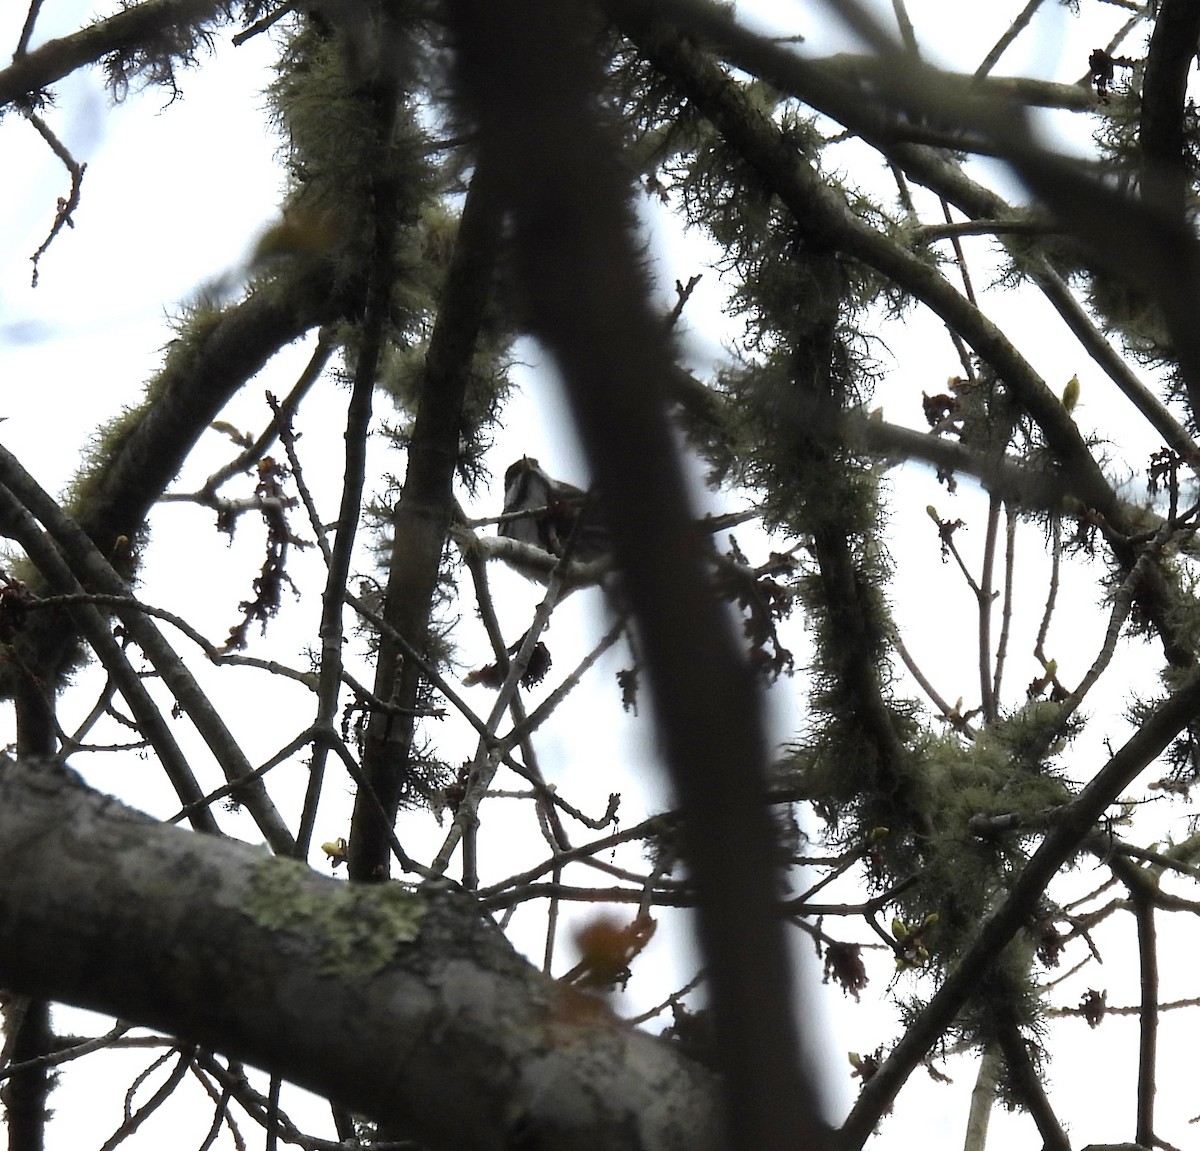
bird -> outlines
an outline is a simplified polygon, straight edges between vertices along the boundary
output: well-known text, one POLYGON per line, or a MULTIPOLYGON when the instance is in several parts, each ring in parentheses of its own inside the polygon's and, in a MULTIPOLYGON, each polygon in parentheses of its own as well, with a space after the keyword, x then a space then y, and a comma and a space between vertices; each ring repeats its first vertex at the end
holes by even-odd
MULTIPOLYGON (((504 501, 496 538, 468 536, 473 551, 487 559, 499 559, 523 577, 546 586, 556 576, 558 603, 578 588, 605 583, 610 540, 591 497, 582 489, 549 476, 535 458, 524 456, 508 467, 504 480, 504 501)), ((532 650, 521 681, 528 688, 540 682, 550 668, 551 656, 546 644, 539 640, 532 650)), ((504 683, 509 666, 504 658, 471 671, 464 680, 465 684, 498 688, 504 683)), ((506 650, 515 656, 527 642, 528 631, 506 650)))
POLYGON ((1072 412, 1078 403, 1081 387, 1077 373, 1071 377, 1064 389, 1061 399, 1062 404, 1068 415, 1072 412))
MULTIPOLYGON (((573 485, 552 478, 542 468, 537 459, 526 456, 510 465, 505 474, 503 510, 505 517, 498 526, 498 536, 537 548, 558 560, 569 560, 586 565, 609 554, 608 534, 587 492, 573 485)), ((504 558, 529 578, 545 583, 555 564, 520 565, 520 556, 504 558)))

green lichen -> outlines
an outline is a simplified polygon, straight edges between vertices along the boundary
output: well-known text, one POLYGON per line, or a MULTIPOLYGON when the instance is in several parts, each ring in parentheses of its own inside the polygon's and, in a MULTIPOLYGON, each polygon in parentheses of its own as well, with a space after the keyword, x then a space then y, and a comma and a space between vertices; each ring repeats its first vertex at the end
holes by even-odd
POLYGON ((295 932, 316 943, 321 955, 319 969, 322 974, 348 979, 368 977, 382 970, 393 960, 401 944, 411 942, 417 937, 425 904, 418 896, 391 886, 321 882, 306 866, 295 861, 271 858, 257 862, 252 867, 250 894, 241 911, 257 925, 267 930, 295 932))

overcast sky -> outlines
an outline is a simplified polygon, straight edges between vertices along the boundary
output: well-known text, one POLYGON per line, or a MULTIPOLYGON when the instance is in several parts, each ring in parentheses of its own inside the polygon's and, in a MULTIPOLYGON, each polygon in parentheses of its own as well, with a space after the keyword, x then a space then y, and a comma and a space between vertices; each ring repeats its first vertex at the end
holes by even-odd
MULTIPOLYGON (((34 130, 13 113, 0 124, 0 201, 6 208, 0 239, 0 371, 4 441, 49 490, 62 491, 94 432, 119 406, 136 402, 171 333, 167 321, 202 284, 237 271, 259 231, 274 218, 282 185, 261 97, 275 50, 266 36, 233 50, 222 35, 218 51, 182 77, 183 97, 169 106, 162 91, 135 93, 115 107, 95 70, 77 73, 55 87, 56 104, 45 119, 87 169, 75 230, 62 233, 42 261, 40 286, 30 289, 30 257, 44 237, 69 178, 34 130)), ((917 604, 908 643, 951 699, 974 680, 972 645, 949 642, 941 627, 945 603, 965 611, 966 591, 954 570, 930 563, 928 503, 965 518, 978 507, 967 483, 954 503, 921 468, 905 468, 893 475, 895 518, 889 540, 898 559, 895 602, 917 604)), ((654 775, 652 743, 642 728, 613 730, 593 717, 612 713, 611 672, 621 662, 613 657, 596 692, 572 699, 542 749, 564 792, 590 811, 602 808, 607 791, 623 787, 628 797, 626 826, 664 794, 661 782, 636 790, 654 775), (579 757, 576 731, 587 732, 589 757, 579 757)), ((1114 1107, 1127 1135, 1133 1088, 1133 1021, 1107 1021, 1101 1060, 1082 1020, 1060 1025, 1070 1040, 1052 1071, 1065 1114, 1087 1117, 1071 1130, 1080 1143, 1118 1138, 1107 1123, 1114 1107), (1068 1092, 1086 1093, 1087 1108, 1066 1101, 1068 1092)), ((1078 372, 1085 386, 1078 418, 1137 459, 1156 443, 1123 407, 1103 402, 1099 376, 1046 311, 1014 297, 993 296, 988 314, 1028 335, 1024 350, 1054 388, 1078 372)), ((523 454, 537 455, 552 474, 582 484, 587 479, 549 370, 532 344, 521 345, 517 374, 525 390, 497 441, 493 471, 523 454)), ((953 350, 934 321, 919 314, 886 326, 876 352, 885 375, 876 401, 893 421, 921 427, 920 392, 940 390, 957 368, 953 350)), ((1086 26, 1060 4, 1046 2, 1028 33, 995 70, 1073 82, 1087 70, 1087 52, 1124 18, 1120 10, 1097 4, 1086 26)), ((714 352, 737 334, 720 314, 722 294, 708 248, 666 225, 653 241, 666 301, 674 279, 706 272, 685 317, 684 350, 691 356, 714 352)), ((908 5, 924 53, 936 62, 972 70, 1011 16, 1008 5, 972 6, 969 22, 960 5, 914 0, 908 5)), ((971 1070, 960 1062, 954 1089, 914 1083, 885 1129, 886 1140, 946 1147, 961 1139, 971 1070)), ((219 641, 250 575, 260 542, 249 529, 227 553, 206 550, 188 615, 219 641)), ((155 514, 155 542, 167 555, 148 570, 142 593, 152 602, 179 594, 177 558, 200 539, 212 544, 210 511, 174 507, 155 514)), ((845 1050, 869 1051, 893 1038, 891 1015, 832 998, 828 1017, 839 1106, 844 1107, 855 1090, 841 1061, 845 1050)), ((763 0, 750 16, 775 33, 803 33, 806 52, 842 51, 850 46, 812 6, 763 0)), ((340 464, 339 393, 327 388, 328 419, 307 420, 305 449, 326 497, 336 490, 340 464)), ((241 396, 228 417, 242 427, 265 423, 264 389, 287 390, 307 355, 298 345, 241 396)), ((585 616, 599 623, 604 615, 595 593, 582 593, 556 617, 549 637, 564 670, 572 664, 585 616)), ((653 1002, 682 967, 657 943, 627 999, 630 1013, 653 1002)), ((34 42, 74 30, 98 11, 94 3, 47 0, 34 42)), ((70 1074, 58 1096, 50 1150, 79 1144, 77 1085, 70 1074)), ((514 637, 540 593, 502 572, 496 578, 514 637)), ((772 696, 779 734, 794 734, 804 720, 803 686, 797 678, 772 696)), ((1093 613, 1075 641, 1055 648, 1069 678, 1082 673, 1099 643, 1093 613)), ((1034 1145, 1030 1121, 996 1116, 999 1151, 1034 1145)), ((271 726, 245 722, 243 730, 251 759, 269 754, 281 738, 271 726)), ((296 627, 296 648, 309 641, 314 604, 287 605, 279 627, 296 627)), ((0 7, 0 44, 14 45, 25 11, 12 2, 0 7)), ((350 794, 331 787, 330 813, 316 839, 345 834, 337 812, 350 794)), ((1027 635, 1010 673, 1014 690, 1034 674, 1027 635)), ((216 439, 201 461, 179 480, 183 490, 223 458, 216 439)), ((1164 1104, 1182 1095, 1169 1080, 1177 1071, 1165 1056, 1159 1063, 1164 1104)), ((134 800, 151 811, 171 807, 164 790, 134 800)), ((1081 605, 1095 601, 1090 577, 1079 577, 1074 594, 1081 605)), ((121 791, 117 769, 100 768, 102 786, 121 791)), ((293 706, 269 694, 255 697, 254 708, 293 706)), ((973 557, 982 545, 982 526, 963 540, 973 557)), ((1041 603, 1026 604, 1018 623, 1028 629, 1041 603)), ((1121 686, 1095 706, 1120 710, 1121 686)), ((297 559, 300 572, 317 572, 312 552, 297 559)), ((1162 1020, 1165 1038, 1184 1020, 1179 1014, 1162 1020)), ((986 243, 968 249, 986 270, 986 243)), ((757 539, 748 527, 737 533, 744 547, 757 539)), ((1083 118, 1056 118, 1064 133, 1083 118)), ((498 513, 499 494, 477 509, 498 513)), ((797 629, 793 644, 801 657, 807 642, 797 629)), ((1090 757, 1078 765, 1083 776, 1099 765, 1090 757)))

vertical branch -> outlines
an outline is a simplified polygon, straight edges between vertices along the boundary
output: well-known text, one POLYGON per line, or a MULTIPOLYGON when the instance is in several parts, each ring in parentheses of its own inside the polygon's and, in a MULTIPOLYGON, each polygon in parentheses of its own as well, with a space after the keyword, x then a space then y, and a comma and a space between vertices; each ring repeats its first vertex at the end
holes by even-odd
MULTIPOLYGON (((556 895, 549 902, 547 912, 547 930, 543 953, 543 972, 548 975, 552 974, 554 950, 556 942, 560 903, 556 895)), ((563 870, 561 866, 556 865, 551 872, 551 882, 556 888, 561 881, 563 870)))
POLYGON ((1139 1041, 1136 1142, 1149 1148, 1156 1144, 1154 1133, 1154 1105, 1156 1086, 1156 1054, 1158 1019, 1158 979, 1153 887, 1144 881, 1130 888, 1137 926, 1141 997, 1139 1019, 1139 1041))
POLYGON ((1005 573, 1001 630, 995 658, 995 672, 993 684, 993 699, 998 702, 1001 698, 1002 680, 1010 634, 1013 603, 1013 584, 1017 517, 1013 505, 1005 503, 1006 517, 1005 573))
POLYGON ((1051 560, 1051 571, 1046 600, 1034 648, 1034 654, 1045 669, 1048 663, 1045 653, 1045 642, 1055 606, 1058 588, 1062 546, 1061 533, 1061 519, 1056 516, 1052 519, 1051 560))
POLYGON ((623 588, 637 622, 666 762, 686 813, 683 847, 700 893, 700 933, 712 976, 714 1021, 723 1062, 726 1136, 729 1146, 764 1151, 825 1146, 828 1138, 811 1079, 803 1074, 797 1056, 790 967, 774 897, 773 835, 764 805, 766 752, 752 679, 727 618, 706 583, 702 540, 693 523, 680 462, 665 412, 663 388, 672 368, 661 323, 649 306, 646 276, 638 254, 619 142, 596 117, 602 74, 590 36, 593 16, 586 6, 566 0, 530 0, 523 4, 465 0, 450 9, 457 39, 460 88, 479 127, 481 154, 497 163, 513 222, 517 269, 532 328, 558 359, 610 530, 623 588))
POLYGON ((264 1123, 266 1130, 266 1151, 277 1151, 278 1146, 279 1122, 279 1104, 281 1081, 279 1076, 273 1074, 270 1078, 266 1114, 264 1123))
POLYGON ((985 1151, 991 1114, 995 1103, 1000 1063, 1000 1055, 994 1045, 989 1045, 983 1051, 980 1061, 975 1084, 972 1090, 964 1140, 964 1151, 985 1151))
POLYGON ((343 607, 365 482, 366 446, 387 295, 390 288, 390 251, 395 233, 379 226, 376 241, 376 266, 372 269, 363 337, 346 418, 343 482, 334 542, 329 552, 319 631, 321 651, 314 747, 296 847, 297 858, 306 859, 312 837, 330 744, 322 735, 333 730, 343 667, 343 607), (386 256, 378 249, 385 245, 386 256))
POLYGON ((38 1059, 53 1052, 53 1034, 50 1018, 50 1004, 45 1000, 12 995, 4 1007, 6 1040, 0 1067, 33 1061, 32 1065, 13 1072, 0 1089, 0 1099, 5 1109, 9 1151, 44 1151, 46 1123, 49 1116, 47 1101, 53 1085, 54 1072, 38 1059))
POLYGON ((893 8, 902 40, 907 50, 915 56, 918 52, 918 47, 914 29, 905 4, 904 0, 893 0, 893 8))
MULTIPOLYGON (((351 556, 361 513, 366 463, 366 448, 377 369, 390 310, 395 269, 394 253, 399 226, 398 192, 393 167, 396 148, 395 135, 400 95, 393 62, 384 58, 398 54, 399 42, 394 22, 385 18, 377 74, 372 77, 371 106, 376 136, 371 181, 372 242, 361 335, 351 395, 346 414, 344 470, 337 529, 326 578, 320 627, 321 663, 317 719, 318 733, 331 730, 342 673, 343 613, 351 556)), ((379 828, 374 805, 361 793, 356 797, 347 869, 352 880, 383 878, 387 873, 386 828, 379 828), (364 865, 360 829, 365 823, 376 827, 369 862, 364 865)), ((307 850, 321 788, 328 741, 317 739, 303 812, 307 825, 301 829, 301 840, 307 850)), ((377 796, 388 806, 388 791, 367 765, 366 774, 377 796)), ((376 696, 391 700, 390 683, 382 692, 376 682, 376 696)), ((382 717, 372 716, 372 726, 382 717)))
POLYGON ((996 544, 1001 506, 1001 500, 994 494, 989 497, 989 505, 982 571, 977 593, 978 607, 979 667, 981 694, 981 704, 985 721, 996 719, 996 700, 994 689, 991 644, 991 619, 994 596, 993 587, 996 544))
MULTIPOLYGON (((453 479, 458 462, 463 409, 470 372, 491 291, 499 241, 500 215, 484 161, 480 163, 471 181, 438 314, 431 337, 408 457, 406 478, 392 519, 393 536, 384 618, 392 632, 380 635, 374 693, 412 711, 417 701, 423 673, 415 660, 405 659, 396 634, 417 649, 424 651, 442 554, 453 513, 453 479)), ((356 798, 350 843, 350 873, 354 879, 380 879, 387 875, 389 834, 409 775, 415 718, 412 714, 375 714, 368 725, 364 761, 366 773, 385 810, 382 817, 368 795, 356 798)))
MULTIPOLYGON (((55 1082, 50 1068, 38 1060, 52 1051, 54 1038, 48 1000, 14 995, 5 1006, 5 1044, 0 1066, 33 1061, 32 1065, 12 1074, 0 1090, 7 1121, 8 1151, 44 1151, 47 1121, 50 1115, 47 1104, 55 1082)), ((58 749, 54 699, 60 683, 44 681, 30 666, 23 665, 18 668, 17 690, 14 696, 16 727, 16 750, 20 757, 53 757, 58 749)), ((18 517, 28 523, 31 517, 17 506, 7 488, 0 488, 5 503, 4 520, 6 527, 18 517)), ((47 553, 64 568, 60 555, 45 541, 47 553)))
POLYGON ((1138 139, 1141 154, 1141 190, 1145 201, 1164 213, 1174 223, 1185 219, 1185 198, 1189 188, 1188 156, 1186 138, 1186 90, 1200 31, 1200 8, 1191 0, 1163 0, 1159 6, 1147 56, 1143 85, 1140 128, 1138 139))

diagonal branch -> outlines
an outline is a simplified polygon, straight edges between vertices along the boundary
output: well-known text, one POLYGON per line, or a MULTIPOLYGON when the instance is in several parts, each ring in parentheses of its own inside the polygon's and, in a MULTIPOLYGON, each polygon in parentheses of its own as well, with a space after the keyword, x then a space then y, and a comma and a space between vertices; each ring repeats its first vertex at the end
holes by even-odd
POLYGON ((863 1090, 841 1130, 841 1147, 850 1151, 862 1146, 912 1071, 953 1021, 995 959, 1032 916, 1044 890, 1061 867, 1079 850, 1079 845, 1106 809, 1165 748, 1200 709, 1200 675, 1195 674, 1163 703, 1068 806, 1021 873, 1004 902, 981 926, 975 939, 863 1090))
MULTIPOLYGON (((123 695, 143 736, 154 750, 180 801, 189 808, 189 818, 194 830, 218 834, 220 830, 203 793, 169 725, 112 633, 110 623, 95 606, 82 603, 70 610, 72 618, 123 695)), ((75 594, 83 588, 50 538, 40 530, 30 513, 5 486, 0 486, 0 522, 3 534, 19 543, 52 589, 61 594, 75 594)))
POLYGON ((1043 1151, 1071 1151, 1071 1144, 1051 1106, 1038 1071, 1030 1056, 1027 1042, 1012 1017, 999 1020, 997 1042, 1003 1053, 1015 1091, 1034 1119, 1043 1143, 1043 1151))
MULTIPOLYGON (((137 609, 117 610, 125 627, 194 724, 229 781, 248 779, 236 796, 244 804, 274 851, 283 855, 294 851, 293 837, 243 751, 185 664, 149 617, 137 609)), ((130 597, 129 587, 76 522, 69 517, 7 450, 0 446, 0 481, 44 526, 79 583, 113 596, 130 597)))
POLYGON ((348 884, 320 876, 295 860, 269 858, 257 847, 167 827, 85 787, 74 773, 54 764, 4 762, 0 773, 0 986, 118 1016, 244 1060, 372 1118, 393 1123, 434 1151, 491 1151, 501 1145, 596 1151, 719 1151, 715 1077, 665 1042, 620 1024, 602 1005, 548 979, 518 955, 474 902, 445 885, 419 895, 392 885, 348 884))
POLYGON ((0 70, 0 109, 25 98, 34 96, 79 68, 97 64, 110 53, 133 50, 166 28, 181 24, 198 24, 224 18, 225 0, 144 0, 68 36, 48 41, 32 51, 20 53, 9 67, 0 70))

